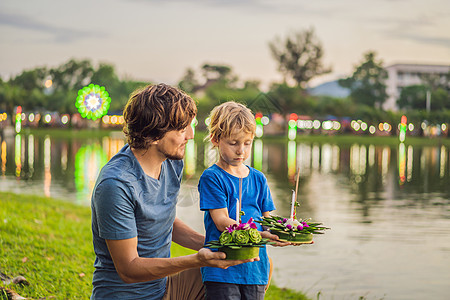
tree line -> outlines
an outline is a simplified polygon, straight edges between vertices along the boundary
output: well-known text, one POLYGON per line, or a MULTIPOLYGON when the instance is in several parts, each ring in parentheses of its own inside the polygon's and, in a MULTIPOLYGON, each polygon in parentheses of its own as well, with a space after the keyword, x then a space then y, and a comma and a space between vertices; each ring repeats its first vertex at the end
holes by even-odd
MULTIPOLYGON (((431 76, 422 78, 423 84, 403 88, 398 102, 399 112, 386 111, 381 108, 387 98, 385 81, 388 76, 381 60, 377 59, 375 51, 369 51, 363 55, 362 61, 355 67, 352 75, 338 81, 340 86, 349 89, 350 93, 345 99, 327 96, 314 96, 308 93, 307 84, 313 78, 331 72, 331 67, 324 66, 323 60, 324 50, 313 28, 290 33, 285 38, 275 37, 268 45, 272 56, 278 65, 278 70, 283 76, 282 82, 274 82, 265 93, 260 88, 261 82, 257 80, 241 80, 238 75, 234 74, 231 66, 221 64, 205 63, 195 70, 191 67, 187 69, 177 85, 198 101, 199 118, 204 118, 214 106, 224 101, 233 100, 247 104, 255 112, 260 111, 267 114, 276 112, 285 115, 292 112, 317 118, 324 118, 331 115, 337 118, 348 117, 374 122, 383 121, 398 122, 400 114, 407 113, 411 121, 449 122, 450 118, 450 104, 449 75, 444 83, 431 76), (428 91, 433 99, 430 111, 425 110, 425 98, 428 91)), ((127 79, 120 79, 113 65, 101 62, 97 67, 89 60, 71 59, 55 68, 40 67, 30 70, 26 70, 6 81, 0 80, 0 110, 12 114, 15 107, 19 105, 26 111, 51 111, 74 114, 76 110, 74 103, 79 89, 91 83, 105 86, 112 99, 110 111, 121 112, 130 95, 136 88, 144 86, 149 83, 127 79)))

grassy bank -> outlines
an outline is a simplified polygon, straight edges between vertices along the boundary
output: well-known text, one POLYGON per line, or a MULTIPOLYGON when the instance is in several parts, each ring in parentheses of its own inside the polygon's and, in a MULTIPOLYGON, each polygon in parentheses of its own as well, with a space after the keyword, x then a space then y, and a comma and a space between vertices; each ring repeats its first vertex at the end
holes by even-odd
MULTIPOLYGON (((20 275, 24 276, 30 284, 29 286, 11 285, 7 286, 22 296, 36 299, 46 297, 54 297, 58 299, 88 299, 91 293, 91 286, 94 256, 92 241, 90 217, 90 209, 67 202, 41 197, 0 192, 0 271, 12 277, 20 275)), ((308 299, 303 294, 271 285, 265 299, 308 299)), ((173 257, 192 253, 193 252, 174 244, 172 248, 173 257)))

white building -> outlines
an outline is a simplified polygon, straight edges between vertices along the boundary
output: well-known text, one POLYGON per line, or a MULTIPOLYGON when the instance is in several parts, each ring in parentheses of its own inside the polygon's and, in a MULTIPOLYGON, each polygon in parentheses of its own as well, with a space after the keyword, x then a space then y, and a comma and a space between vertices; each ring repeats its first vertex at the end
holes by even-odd
POLYGON ((450 65, 436 65, 414 64, 395 64, 385 68, 388 73, 388 78, 386 82, 388 98, 382 107, 387 110, 392 110, 396 111, 398 109, 396 104, 397 100, 400 96, 402 88, 406 87, 406 86, 422 84, 421 76, 427 74, 440 75, 443 80, 447 80, 446 76, 450 71, 450 65))

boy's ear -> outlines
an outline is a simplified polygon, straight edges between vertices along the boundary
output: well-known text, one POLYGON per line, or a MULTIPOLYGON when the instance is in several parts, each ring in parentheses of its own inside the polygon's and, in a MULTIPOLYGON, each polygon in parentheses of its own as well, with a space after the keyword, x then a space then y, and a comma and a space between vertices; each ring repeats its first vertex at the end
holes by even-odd
POLYGON ((212 136, 211 135, 210 140, 213 145, 213 146, 217 147, 218 145, 219 140, 215 137, 212 136))

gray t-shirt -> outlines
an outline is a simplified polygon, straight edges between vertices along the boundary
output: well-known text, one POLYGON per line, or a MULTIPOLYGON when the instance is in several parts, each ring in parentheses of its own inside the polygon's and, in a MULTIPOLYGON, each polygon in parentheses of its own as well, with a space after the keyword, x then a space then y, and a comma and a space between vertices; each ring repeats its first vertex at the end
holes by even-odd
POLYGON ((125 145, 102 169, 95 185, 91 201, 93 241, 96 258, 94 265, 93 288, 91 299, 161 299, 165 293, 166 283, 166 278, 140 283, 127 284, 122 281, 115 268, 106 244, 106 239, 115 240, 138 237, 138 253, 140 257, 163 258, 170 257, 173 223, 175 219, 177 197, 182 176, 183 161, 167 160, 163 162, 159 181, 145 174, 128 145, 125 145))

